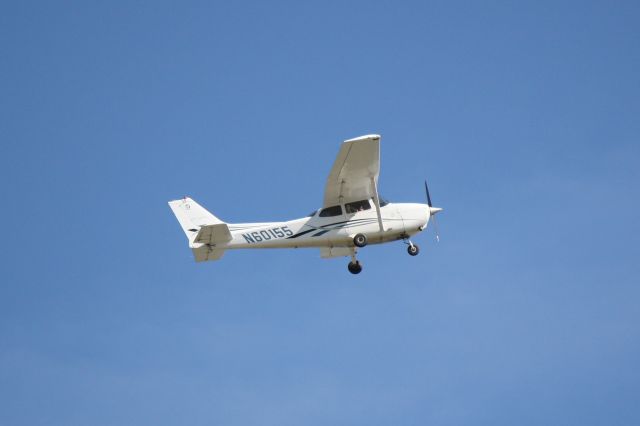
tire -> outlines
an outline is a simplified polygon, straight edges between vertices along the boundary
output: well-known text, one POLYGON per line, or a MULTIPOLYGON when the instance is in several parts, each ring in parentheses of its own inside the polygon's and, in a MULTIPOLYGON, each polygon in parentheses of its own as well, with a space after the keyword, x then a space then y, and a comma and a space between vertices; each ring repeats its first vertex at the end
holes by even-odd
POLYGON ((360 264, 361 263, 357 261, 355 262, 350 262, 348 265, 348 270, 353 274, 359 274, 362 270, 362 265, 360 264))
POLYGON ((419 253, 419 247, 416 245, 409 245, 407 251, 409 255, 414 256, 418 255, 419 253))
POLYGON ((364 234, 358 233, 360 234, 356 234, 353 239, 354 245, 361 248, 366 246, 367 244, 367 238, 364 234))

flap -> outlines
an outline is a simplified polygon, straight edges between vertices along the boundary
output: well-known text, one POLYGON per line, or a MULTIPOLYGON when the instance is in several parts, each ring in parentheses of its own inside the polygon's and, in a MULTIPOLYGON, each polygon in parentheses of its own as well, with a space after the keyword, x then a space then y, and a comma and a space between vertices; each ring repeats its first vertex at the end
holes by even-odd
POLYGON ((351 256, 353 249, 348 247, 321 247, 320 250, 321 258, 327 258, 340 257, 351 256))

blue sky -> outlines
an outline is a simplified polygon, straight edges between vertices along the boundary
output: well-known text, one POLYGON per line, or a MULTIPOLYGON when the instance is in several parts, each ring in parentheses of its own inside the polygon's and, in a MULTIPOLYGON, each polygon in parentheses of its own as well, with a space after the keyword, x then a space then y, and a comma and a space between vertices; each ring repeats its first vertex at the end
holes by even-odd
POLYGON ((4 425, 327 425, 434 425, 521 424, 634 425, 640 423, 639 239, 640 9, 637 2, 544 2, 537 2, 131 2, 5 3, 0 14, 0 164, 3 207, 0 313, 0 422, 4 425), (346 259, 321 260, 316 250, 231 252, 220 261, 196 265, 166 201, 189 194, 226 222, 291 219, 320 206, 324 182, 342 140, 370 133, 382 134, 381 192, 392 201, 423 201, 423 178, 429 178, 434 203, 446 209, 438 218, 442 239, 436 244, 431 230, 415 239, 423 251, 411 259, 400 242, 362 250, 363 273, 354 277, 346 271, 346 259))

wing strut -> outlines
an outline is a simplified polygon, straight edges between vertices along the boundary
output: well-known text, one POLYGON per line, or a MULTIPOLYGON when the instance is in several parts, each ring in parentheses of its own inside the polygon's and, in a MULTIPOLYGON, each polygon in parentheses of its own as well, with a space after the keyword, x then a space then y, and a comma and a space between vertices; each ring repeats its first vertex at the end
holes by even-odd
POLYGON ((375 177, 371 177, 371 182, 373 195, 373 199, 376 210, 379 225, 381 233, 382 232, 384 232, 384 228, 381 213, 379 200, 377 187, 375 179, 375 177))

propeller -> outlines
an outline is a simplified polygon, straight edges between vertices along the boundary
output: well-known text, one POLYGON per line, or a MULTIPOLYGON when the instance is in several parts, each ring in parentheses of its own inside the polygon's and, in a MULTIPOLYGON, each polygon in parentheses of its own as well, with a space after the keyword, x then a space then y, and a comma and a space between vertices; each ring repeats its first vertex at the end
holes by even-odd
POLYGON ((426 179, 425 181, 425 189, 427 201, 427 204, 429 208, 429 212, 430 220, 433 219, 435 233, 437 242, 439 242, 439 233, 435 216, 435 214, 443 210, 441 209, 443 208, 433 207, 428 186, 426 179))

